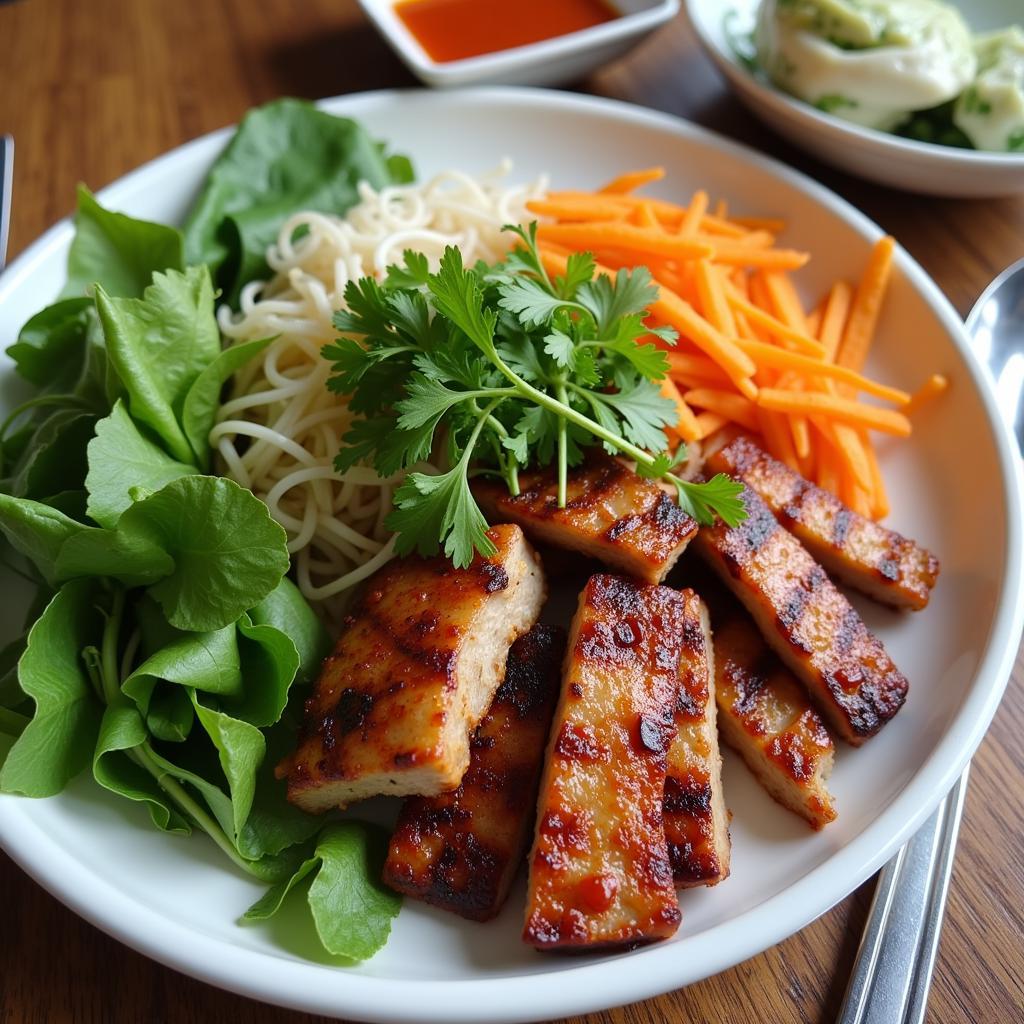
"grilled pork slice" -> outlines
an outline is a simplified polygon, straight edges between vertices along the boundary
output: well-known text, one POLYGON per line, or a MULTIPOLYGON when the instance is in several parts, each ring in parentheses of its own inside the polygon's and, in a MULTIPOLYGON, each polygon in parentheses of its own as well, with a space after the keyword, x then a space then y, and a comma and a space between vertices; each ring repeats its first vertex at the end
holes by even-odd
POLYGON ((715 472, 722 472, 741 479, 760 496, 783 526, 792 532, 823 567, 846 584, 881 602, 897 607, 919 610, 926 606, 939 573, 939 562, 930 552, 897 533, 854 512, 832 494, 816 486, 768 454, 747 438, 740 437, 710 457, 707 465, 715 472))
POLYGON ((539 949, 576 951, 635 946, 671 936, 678 927, 680 915, 666 843, 662 811, 668 750, 675 734, 673 717, 678 689, 678 669, 683 630, 684 601, 676 591, 602 573, 588 580, 573 621, 561 691, 539 795, 536 833, 529 861, 529 891, 523 940, 539 949))
POLYGON ((540 564, 518 526, 498 526, 487 533, 498 550, 488 559, 478 555, 469 567, 457 570, 446 557, 409 557, 393 561, 371 577, 317 683, 306 709, 305 725, 297 753, 277 770, 288 778, 288 798, 307 811, 317 812, 375 795, 437 794, 457 787, 469 763, 469 735, 486 712, 501 681, 510 644, 537 620, 546 589, 540 564))
POLYGON ((741 495, 749 517, 733 529, 720 522, 714 526, 700 529, 696 549, 750 612, 768 643, 799 680, 837 733, 853 745, 860 745, 896 713, 905 701, 908 685, 878 639, 869 632, 855 610, 796 539, 778 524, 763 501, 746 485, 741 495))
POLYGON ((820 830, 837 815, 826 782, 833 766, 834 746, 830 735, 799 684, 766 645, 752 620, 728 594, 717 595, 710 601, 714 631, 716 700, 720 733, 724 741, 739 753, 752 773, 773 798, 820 830))
POLYGON ((568 471, 566 508, 558 508, 556 472, 552 469, 521 474, 520 478, 521 493, 513 498, 501 482, 482 481, 473 486, 477 499, 490 521, 518 523, 535 540, 575 550, 650 583, 660 583, 697 531, 697 524, 655 482, 642 478, 620 461, 597 449, 589 451, 584 463, 568 471))
POLYGON ((565 637, 560 628, 538 625, 514 642, 509 652, 505 677, 490 709, 472 737, 469 767, 457 790, 434 797, 410 797, 403 806, 384 867, 384 882, 396 890, 474 920, 488 920, 498 913, 525 854, 534 821, 538 784, 553 711, 558 696, 565 637))
POLYGON ((683 643, 679 665, 679 687, 675 711, 675 723, 679 731, 668 752, 664 805, 664 825, 669 854, 677 887, 714 885, 729 876, 730 840, 721 776, 721 761, 716 724, 714 657, 708 612, 700 598, 690 589, 680 592, 684 602, 683 643))

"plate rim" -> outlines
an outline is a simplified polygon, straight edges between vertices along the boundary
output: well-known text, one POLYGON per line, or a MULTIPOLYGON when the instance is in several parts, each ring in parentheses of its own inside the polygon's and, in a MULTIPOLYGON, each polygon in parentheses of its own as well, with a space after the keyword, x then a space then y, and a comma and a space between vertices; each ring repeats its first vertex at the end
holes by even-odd
MULTIPOLYGON (((925 299, 957 347, 987 415, 1004 488, 1003 501, 1007 525, 1007 566, 983 654, 964 703, 942 738, 890 806, 842 848, 790 886, 738 916, 689 938, 702 939, 690 960, 681 963, 677 944, 654 946, 629 954, 630 971, 609 970, 620 957, 578 962, 562 970, 528 975, 512 975, 464 980, 384 979, 335 971, 346 980, 342 1007, 335 986, 309 986, 310 974, 325 968, 285 956, 275 957, 198 933, 127 896, 54 843, 26 811, 24 798, 0 796, 0 844, 27 873, 80 916, 146 956, 206 982, 246 996, 308 1012, 385 1022, 478 1022, 485 995, 496 1009, 485 1018, 493 1022, 520 1022, 599 1010, 647 998, 717 973, 771 947, 807 925, 861 884, 916 830, 952 786, 986 732, 1009 679, 1024 621, 1024 475, 1009 429, 1001 422, 988 379, 969 345, 963 325, 944 294, 906 250, 897 245, 897 264, 915 290, 925 299), (840 873, 844 883, 823 896, 820 875, 840 873), (503 988, 511 998, 507 1007, 494 1002, 503 988), (49 859, 39 856, 39 849, 48 846, 49 859)), ((615 100, 528 87, 472 87, 440 93, 422 89, 391 89, 345 95, 319 101, 328 111, 356 117, 378 105, 405 101, 444 104, 479 101, 601 114, 715 148, 778 177, 869 238, 883 234, 876 224, 840 196, 792 168, 745 145, 677 117, 615 100)), ((71 220, 65 217, 24 250, 0 276, 0 302, 71 236, 71 220)), ((185 142, 124 175, 97 193, 100 200, 116 205, 119 194, 194 149, 228 137, 230 126, 185 142)))

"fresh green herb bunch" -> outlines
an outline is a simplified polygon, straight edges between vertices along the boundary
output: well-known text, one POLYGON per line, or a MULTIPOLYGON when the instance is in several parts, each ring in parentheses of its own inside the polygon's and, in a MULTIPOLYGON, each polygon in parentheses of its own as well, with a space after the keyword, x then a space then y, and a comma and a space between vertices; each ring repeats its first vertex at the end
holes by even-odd
POLYGON ((685 445, 670 454, 663 428, 674 421, 674 405, 662 396, 657 383, 669 370, 664 351, 642 338, 651 334, 674 344, 675 331, 645 326, 644 319, 658 292, 645 267, 619 271, 615 279, 595 275, 595 260, 586 252, 569 256, 565 275, 552 280, 543 265, 536 243, 536 223, 525 229, 508 226, 522 244, 503 263, 465 268, 458 248, 447 247, 436 274, 430 274, 425 256, 407 250, 402 266, 391 266, 382 284, 369 277, 350 283, 345 293, 348 309, 335 314, 334 324, 344 336, 322 350, 334 370, 327 387, 347 397, 356 418, 334 463, 340 472, 367 461, 385 478, 428 460, 442 427, 450 469, 441 473, 410 472, 399 487, 387 525, 397 534, 397 551, 433 554, 441 545, 457 566, 469 565, 475 553, 493 554, 485 519, 472 494, 469 479, 478 472, 501 476, 513 495, 519 493, 518 471, 532 464, 557 466, 559 505, 565 505, 567 470, 582 461, 585 446, 601 443, 608 452, 633 458, 641 475, 669 480, 676 488, 680 506, 701 523, 711 523, 716 514, 732 526, 745 516, 737 484, 721 474, 702 484, 685 481, 672 471, 686 456, 685 445))

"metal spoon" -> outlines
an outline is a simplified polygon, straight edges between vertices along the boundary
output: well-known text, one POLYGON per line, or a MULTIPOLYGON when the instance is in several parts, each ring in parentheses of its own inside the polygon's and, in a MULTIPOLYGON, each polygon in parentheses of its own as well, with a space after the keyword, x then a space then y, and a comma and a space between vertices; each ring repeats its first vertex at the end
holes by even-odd
MULTIPOLYGON (((966 767, 962 776, 925 825, 881 870, 867 921, 837 1024, 923 1024, 952 870, 968 775, 966 767)), ((1003 418, 1016 434, 1018 444, 1024 451, 1024 259, 1004 270, 983 293, 965 321, 976 352, 989 371, 1003 418)))
POLYGON ((8 238, 13 175, 14 143, 13 137, 7 134, 0 136, 0 271, 5 264, 8 238))

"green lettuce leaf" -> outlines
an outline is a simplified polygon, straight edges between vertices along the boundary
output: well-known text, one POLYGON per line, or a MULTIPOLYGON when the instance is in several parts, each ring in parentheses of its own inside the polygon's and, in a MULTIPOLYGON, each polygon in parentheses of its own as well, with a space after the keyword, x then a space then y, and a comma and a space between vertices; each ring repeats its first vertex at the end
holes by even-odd
POLYGON ((81 296, 94 284, 100 285, 109 295, 121 297, 139 297, 149 285, 154 273, 170 269, 183 270, 184 266, 182 234, 176 229, 165 225, 140 220, 104 209, 86 187, 79 186, 74 238, 68 256, 67 281, 61 297, 81 296))
POLYGON ((27 645, 17 667, 21 690, 36 703, 34 715, 9 752, 0 770, 0 791, 40 798, 62 792, 67 782, 87 766, 99 731, 102 708, 85 670, 81 652, 103 633, 103 616, 97 605, 96 586, 91 579, 69 582, 55 595, 29 632, 27 645))
POLYGON ((290 877, 276 884, 246 912, 242 920, 248 922, 267 920, 276 914, 287 896, 301 881, 316 872, 307 892, 307 900, 319 940, 328 953, 356 962, 372 957, 385 943, 390 933, 392 920, 401 908, 401 898, 378 880, 387 848, 387 833, 364 822, 346 822, 329 826, 320 834, 314 855, 302 863, 290 877))
POLYGON ((359 123, 325 113, 306 101, 284 98, 250 111, 209 173, 203 190, 184 227, 185 251, 189 264, 207 263, 230 304, 234 304, 243 283, 266 275, 265 250, 276 238, 282 224, 290 214, 306 208, 341 215, 358 201, 357 184, 365 180, 374 187, 411 180, 411 167, 406 159, 390 161, 359 123))
POLYGON ((290 564, 284 530, 271 518, 267 506, 246 489, 223 477, 183 476, 130 506, 121 516, 116 530, 120 535, 146 537, 173 559, 174 570, 149 588, 150 595, 159 603, 172 627, 192 631, 214 631, 235 622, 244 611, 265 599, 276 588, 290 564))
POLYGON ((87 513, 101 526, 114 527, 124 510, 132 504, 131 491, 137 486, 153 492, 179 477, 199 472, 194 466, 174 459, 145 435, 129 414, 123 402, 119 400, 109 415, 95 424, 95 435, 88 445, 88 472, 84 479, 88 495, 87 513))
POLYGON ((196 458, 179 419, 187 393, 199 375, 221 354, 220 337, 214 312, 213 288, 207 269, 193 266, 183 273, 172 271, 155 274, 142 298, 118 298, 97 286, 96 301, 106 340, 107 351, 128 393, 128 407, 133 418, 145 424, 159 437, 170 455, 180 462, 191 463, 196 458))

